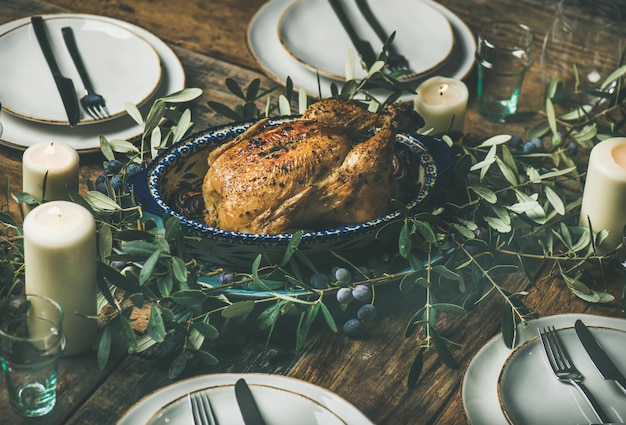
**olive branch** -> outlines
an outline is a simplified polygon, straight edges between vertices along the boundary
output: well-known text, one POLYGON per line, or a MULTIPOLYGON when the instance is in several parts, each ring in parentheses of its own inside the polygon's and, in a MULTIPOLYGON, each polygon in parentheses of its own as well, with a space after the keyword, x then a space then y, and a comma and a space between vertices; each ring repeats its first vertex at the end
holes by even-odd
MULTIPOLYGON (((189 109, 180 110, 200 95, 198 89, 187 89, 156 101, 144 119, 135 105, 127 105, 128 113, 143 129, 139 147, 129 141, 100 138, 105 167, 102 191, 91 181, 88 194, 71 193, 72 199, 91 210, 98 222, 99 267, 98 276, 101 329, 97 352, 97 364, 103 368, 109 360, 113 341, 121 334, 130 354, 154 349, 169 362, 169 377, 180 376, 192 358, 212 367, 220 360, 210 351, 212 342, 253 319, 256 326, 267 332, 267 345, 280 322, 296 319, 295 348, 302 349, 318 316, 332 332, 340 332, 334 312, 350 308, 332 296, 347 288, 396 284, 399 290, 411 295, 416 307, 404 331, 404 338, 417 337, 417 350, 406 381, 410 387, 418 381, 426 352, 433 348, 447 366, 455 367, 454 351, 460 347, 440 332, 439 323, 446 314, 465 315, 493 293, 505 300, 500 324, 506 345, 515 346, 517 325, 537 316, 522 303, 526 290, 510 291, 498 276, 504 273, 521 272, 532 286, 533 278, 528 272, 530 261, 548 261, 574 295, 591 302, 611 302, 615 298, 589 280, 586 265, 608 266, 621 261, 618 250, 600 257, 594 249, 606 236, 606 230, 595 231, 579 224, 580 192, 584 178, 572 157, 578 148, 589 149, 595 142, 620 133, 626 121, 622 93, 608 82, 595 104, 579 106, 557 115, 555 106, 566 97, 553 82, 546 89, 545 109, 537 115, 546 119, 530 129, 525 142, 517 135, 499 135, 480 140, 453 140, 451 135, 442 135, 456 153, 456 164, 448 177, 452 184, 443 186, 426 207, 415 212, 396 202, 402 218, 382 231, 396 232, 398 246, 367 263, 367 270, 336 254, 337 264, 332 271, 321 270, 298 249, 301 233, 294 234, 280 263, 271 265, 259 255, 247 271, 233 271, 197 262, 186 253, 185 245, 193 242, 174 217, 146 217, 126 185, 113 185, 114 176, 124 182, 160 151, 186 137, 194 127, 189 109), (228 291, 234 287, 266 293, 266 297, 240 300, 228 291), (119 170, 111 165, 122 158, 119 170)), ((233 121, 289 114, 294 104, 301 113, 310 102, 303 88, 296 93, 290 78, 275 103, 270 96, 277 88, 262 90, 259 78, 242 88, 234 79, 226 79, 226 88, 243 103, 234 107, 208 101, 210 108, 233 121)), ((348 79, 341 88, 332 86, 333 96, 356 101, 376 112, 411 88, 385 74, 384 54, 363 80, 348 79), (374 97, 382 88, 391 94, 382 99, 374 97)), ((0 210, 0 299, 21 290, 23 267, 22 231, 10 214, 0 210)), ((619 81, 626 71, 622 67, 607 80, 619 81)), ((6 211, 12 196, 6 186, 6 211)), ((375 291, 368 302, 375 304, 375 291)))

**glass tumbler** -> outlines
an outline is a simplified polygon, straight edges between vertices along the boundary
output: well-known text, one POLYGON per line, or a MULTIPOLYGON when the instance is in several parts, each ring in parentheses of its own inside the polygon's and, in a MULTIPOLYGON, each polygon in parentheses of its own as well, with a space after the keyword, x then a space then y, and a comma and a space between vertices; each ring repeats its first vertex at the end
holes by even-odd
POLYGON ((504 122, 507 116, 516 113, 521 89, 525 74, 532 64, 533 59, 531 50, 535 37, 530 28, 525 25, 513 22, 500 21, 484 23, 478 34, 477 47, 475 57, 478 74, 477 92, 478 104, 478 111, 482 117, 492 121, 504 122))
POLYGON ((583 91, 592 91, 598 89, 609 75, 620 66, 623 49, 623 32, 620 11, 616 4, 609 0, 560 0, 554 18, 544 40, 540 62, 543 82, 547 84, 552 79, 557 80, 561 91, 572 93, 583 91))
POLYGON ((42 416, 51 411, 56 401, 57 375, 59 358, 64 347, 64 337, 62 332, 63 312, 59 304, 49 298, 35 295, 24 296, 11 298, 0 306, 0 359, 7 387, 11 407, 18 414, 28 417, 42 416))

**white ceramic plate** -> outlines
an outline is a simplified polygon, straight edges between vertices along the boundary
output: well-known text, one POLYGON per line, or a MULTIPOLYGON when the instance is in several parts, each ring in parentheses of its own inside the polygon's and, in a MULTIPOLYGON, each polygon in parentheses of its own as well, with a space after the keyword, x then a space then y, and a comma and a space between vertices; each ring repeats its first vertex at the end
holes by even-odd
MULTIPOLYGON (((498 381, 498 391, 504 413, 510 423, 517 425, 533 425, 543 423, 565 423, 569 424, 598 422, 598 419, 580 393, 575 387, 561 383, 554 376, 548 364, 539 338, 534 337, 515 349, 504 365, 498 381)), ((572 362, 584 376, 584 383, 613 422, 622 422, 626 417, 626 396, 614 382, 604 380, 582 346, 573 328, 558 329, 559 337, 572 362)), ((620 369, 626 372, 626 357, 622 354, 626 345, 626 333, 615 329, 590 327, 592 333, 599 343, 620 369)))
MULTIPOLYGON (((330 86, 339 82, 320 75, 319 87, 317 74, 297 60, 283 47, 278 34, 278 27, 280 18, 294 0, 272 0, 267 3, 255 14, 248 28, 248 46, 258 62, 270 78, 281 84, 285 83, 287 76, 291 78, 295 88, 303 87, 310 94, 316 96, 321 92, 322 98, 331 96, 330 86)), ((465 77, 473 67, 474 61, 474 54, 476 46, 473 34, 464 22, 457 16, 440 4, 430 0, 423 0, 439 11, 449 20, 454 36, 455 43, 449 58, 442 66, 433 71, 438 75, 461 79, 465 77)), ((413 82, 417 84, 433 74, 426 73, 418 79, 413 82)), ((401 98, 404 100, 412 99, 413 95, 407 94, 401 98)), ((339 64, 345 64, 345 57, 339 64)))
POLYGON ((181 381, 161 389, 146 397, 133 406, 117 423, 117 425, 163 424, 174 425, 187 425, 192 423, 188 394, 202 390, 206 390, 212 405, 217 421, 221 424, 244 425, 235 397, 234 384, 240 378, 245 378, 264 418, 268 424, 277 425, 334 425, 338 424, 353 425, 372 425, 374 424, 352 405, 340 397, 325 389, 303 381, 278 375, 260 374, 216 374, 201 376, 181 381))
MULTIPOLYGON (((99 151, 99 135, 103 134, 110 139, 122 139, 129 140, 141 135, 142 129, 129 117, 125 115, 109 121, 99 121, 90 125, 73 127, 45 124, 26 120, 7 113, 1 112, 0 121, 3 126, 3 132, 0 136, 0 143, 7 146, 23 150, 32 145, 40 142, 61 141, 75 148, 80 152, 99 151)), ((107 17, 81 14, 59 14, 57 15, 43 15, 44 19, 59 18, 81 18, 91 22, 96 21, 114 24, 134 33, 151 44, 160 57, 162 69, 161 83, 156 91, 142 108, 143 112, 151 106, 150 100, 181 90, 185 87, 185 75, 183 67, 173 50, 155 35, 133 24, 107 17)), ((0 25, 0 33, 4 33, 12 29, 30 22, 30 18, 26 17, 0 25)), ((44 64, 46 71, 48 66, 44 64)))
MULTIPOLYGON (((159 87, 162 74, 159 56, 152 45, 134 32, 112 22, 72 15, 74 16, 49 16, 44 20, 45 30, 62 75, 73 80, 78 99, 84 96, 85 90, 77 70, 64 43, 61 28, 72 27, 82 59, 95 91, 104 97, 111 119, 125 113, 124 102, 142 105, 159 87)), ((25 119, 51 124, 69 125, 62 101, 53 78, 34 33, 32 25, 29 21, 0 34, 0 101, 6 111, 25 119)), ((79 125, 97 122, 82 109, 79 125)))
MULTIPOLYGON (((348 52, 352 51, 355 57, 359 56, 327 0, 299 0, 288 7, 279 22, 279 37, 286 49, 298 60, 327 77, 341 80, 345 78, 345 64, 348 52)), ((369 0, 369 6, 379 22, 388 34, 396 32, 393 44, 396 50, 407 58, 416 76, 429 72, 443 63, 449 56, 452 51, 454 40, 450 23, 444 14, 429 1, 403 0, 391 0, 383 1, 369 0)), ((369 42, 376 53, 382 50, 383 44, 360 12, 354 1, 343 1, 342 4, 360 38, 369 42)), ((359 66, 355 66, 355 77, 360 79, 366 77, 366 72, 359 66)))
MULTIPOLYGON (((462 389, 464 407, 470 423, 474 425, 496 425, 509 423, 500 405, 498 394, 498 382, 502 368, 513 351, 507 348, 503 342, 501 333, 487 343, 476 355, 465 372, 462 389)), ((518 326, 519 345, 534 338, 537 334, 536 328, 551 325, 558 329, 573 327, 576 319, 581 319, 588 326, 609 328, 621 331, 626 331, 626 320, 617 318, 580 314, 566 314, 546 317, 528 321, 526 327, 518 326)), ((540 405, 530 406, 529 408, 543 408, 551 405, 554 394, 550 393, 550 397, 545 396, 539 401, 540 405)), ((570 423, 559 420, 552 421, 548 420, 539 423, 570 423)), ((564 384, 560 390, 568 394, 569 388, 564 384)), ((585 419, 582 415, 577 423, 584 423, 585 419)), ((584 371, 590 375, 595 370, 589 369, 584 371)), ((545 376, 549 378, 548 369, 544 370, 545 376)), ((539 385, 534 387, 534 391, 538 391, 539 385)), ((608 381, 605 385, 612 385, 608 381)), ((580 350, 584 350, 581 345, 580 350)))

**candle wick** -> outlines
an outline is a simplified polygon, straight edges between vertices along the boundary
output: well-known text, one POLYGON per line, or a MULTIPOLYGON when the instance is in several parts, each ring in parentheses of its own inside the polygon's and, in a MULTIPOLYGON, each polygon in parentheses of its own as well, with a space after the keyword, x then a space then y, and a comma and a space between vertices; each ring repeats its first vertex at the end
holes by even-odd
POLYGON ((55 207, 50 208, 48 212, 51 215, 55 215, 59 218, 63 217, 62 216, 62 212, 61 209, 55 206, 55 207))
POLYGON ((44 151, 47 154, 53 155, 55 152, 54 146, 54 142, 51 142, 44 151))

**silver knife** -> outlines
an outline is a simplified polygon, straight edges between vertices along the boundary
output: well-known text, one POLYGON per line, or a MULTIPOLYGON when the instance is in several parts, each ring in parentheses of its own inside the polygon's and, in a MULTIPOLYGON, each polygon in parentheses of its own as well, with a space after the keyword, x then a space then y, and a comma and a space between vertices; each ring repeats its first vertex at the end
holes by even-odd
POLYGON ((360 38, 357 33, 350 20, 346 14, 340 3, 340 0, 328 0, 334 12, 358 53, 369 69, 376 61, 377 56, 369 42, 360 38))
POLYGON ((243 418, 246 425, 265 425, 265 423, 251 392, 246 382, 242 377, 235 383, 235 392, 237 401, 243 418))
POLYGON ((605 379, 615 381, 626 394, 626 378, 606 353, 600 346, 586 325, 579 319, 575 323, 575 330, 582 344, 600 373, 605 379))
POLYGON ((78 123, 80 115, 78 100, 72 80, 63 76, 61 73, 55 58, 47 36, 43 20, 40 16, 33 16, 31 21, 36 37, 53 77, 62 100, 68 119, 70 126, 74 126, 78 123))

